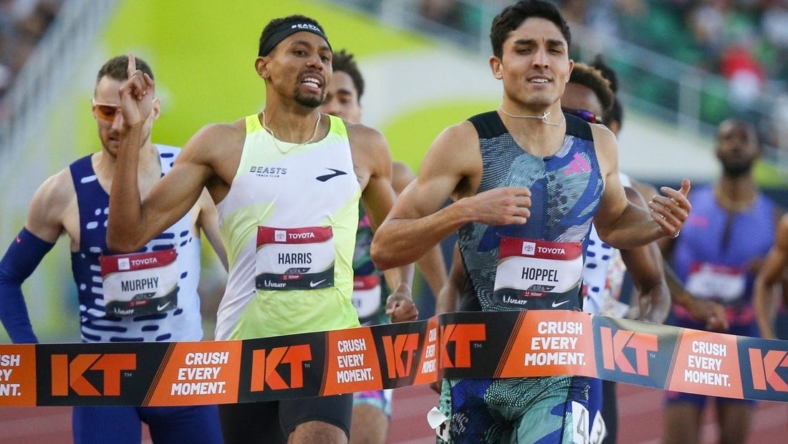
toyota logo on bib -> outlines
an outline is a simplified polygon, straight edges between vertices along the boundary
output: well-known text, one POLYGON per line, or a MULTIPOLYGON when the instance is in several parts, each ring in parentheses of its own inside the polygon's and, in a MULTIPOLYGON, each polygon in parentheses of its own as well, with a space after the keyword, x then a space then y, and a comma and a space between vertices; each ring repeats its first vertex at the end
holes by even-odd
POLYGON ((522 247, 522 254, 524 255, 528 255, 533 256, 535 253, 536 248, 536 244, 533 242, 523 242, 522 247))
POLYGON ((130 265, 129 258, 121 258, 119 259, 118 260, 118 269, 121 270, 130 270, 130 265))

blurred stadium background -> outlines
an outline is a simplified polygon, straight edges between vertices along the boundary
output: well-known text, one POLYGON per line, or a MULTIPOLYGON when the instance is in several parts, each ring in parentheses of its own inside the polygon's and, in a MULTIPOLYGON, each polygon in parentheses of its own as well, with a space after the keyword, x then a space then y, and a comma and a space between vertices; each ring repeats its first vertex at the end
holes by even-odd
MULTIPOLYGON (((385 133, 395 157, 417 170, 429 144, 443 128, 500 104, 501 88, 488 71, 490 20, 511 0, 237 0, 222 2, 207 0, 0 0, 0 190, 0 241, 10 242, 22 226, 32 193, 47 178, 77 158, 100 149, 90 107, 96 71, 107 58, 130 51, 148 61, 154 70, 163 111, 154 129, 154 142, 180 146, 203 125, 212 122, 229 122, 262 109, 265 91, 253 68, 260 32, 271 18, 298 13, 314 17, 325 27, 334 49, 344 48, 356 54, 368 85, 363 102, 365 123, 385 133)), ((775 200, 788 207, 788 57, 788 0, 562 0, 557 2, 570 22, 573 38, 572 58, 587 62, 600 53, 618 71, 625 116, 619 143, 621 170, 655 185, 674 185, 684 176, 699 184, 714 180, 719 170, 712 150, 715 125, 733 115, 757 124, 765 144, 765 156, 756 169, 759 182, 775 200)), ((60 242, 23 288, 36 332, 44 342, 73 342, 79 340, 75 289, 70 274, 70 258, 66 242, 60 242)), ((0 409, 0 442, 69 442, 67 410, 59 409, 0 409), (43 432, 55 428, 53 434, 24 437, 28 431, 43 432)), ((622 413, 623 443, 659 442, 660 398, 655 391, 626 387, 622 413)), ((394 423, 391 442, 415 444, 430 441, 423 415, 436 400, 424 386, 399 390, 394 414, 414 423, 394 423)), ((205 253, 202 285, 206 338, 212 338, 212 321, 226 276, 210 250, 205 253)), ((788 416, 786 405, 764 403, 752 443, 783 442, 788 416)), ((433 314, 433 298, 420 279, 415 288, 422 317, 433 314)), ((5 332, 0 330, 0 342, 9 342, 5 332)))

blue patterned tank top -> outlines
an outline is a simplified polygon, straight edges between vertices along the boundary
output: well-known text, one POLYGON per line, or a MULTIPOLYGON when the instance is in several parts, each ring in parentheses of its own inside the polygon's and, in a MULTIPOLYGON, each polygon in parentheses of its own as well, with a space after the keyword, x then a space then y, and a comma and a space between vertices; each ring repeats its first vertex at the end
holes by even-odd
MULTIPOLYGON (((109 254, 106 244, 109 196, 100 184, 92 165, 91 156, 86 156, 71 164, 70 169, 77 196, 79 211, 80 240, 79 251, 71 254, 73 275, 77 286, 80 312, 81 336, 83 342, 136 342, 169 341, 198 341, 202 339, 200 304, 197 288, 200 271, 200 260, 201 240, 192 236, 190 215, 188 214, 146 245, 140 252, 152 252, 170 249, 176 249, 178 278, 177 309, 141 316, 111 316, 107 314, 100 263, 100 256, 109 254)), ((169 171, 181 149, 157 145, 163 175, 169 171)))
POLYGON ((469 279, 461 300, 462 310, 504 311, 530 309, 576 309, 581 307, 580 293, 583 245, 600 202, 604 185, 596 155, 590 125, 572 115, 565 115, 567 127, 563 145, 555 155, 539 157, 524 151, 515 141, 496 112, 489 112, 469 118, 479 134, 483 173, 477 193, 501 187, 528 187, 532 193, 531 218, 523 225, 494 226, 478 223, 467 224, 458 231, 458 240, 469 279))

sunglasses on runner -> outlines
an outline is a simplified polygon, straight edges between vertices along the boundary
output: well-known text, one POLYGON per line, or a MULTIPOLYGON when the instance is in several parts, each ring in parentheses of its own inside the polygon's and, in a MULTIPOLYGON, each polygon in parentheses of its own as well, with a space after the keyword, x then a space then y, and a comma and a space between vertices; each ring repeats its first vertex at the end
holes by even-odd
POLYGON ((573 115, 580 118, 588 123, 599 124, 603 123, 601 117, 597 116, 593 113, 587 110, 581 109, 562 108, 562 111, 567 114, 573 115))
POLYGON ((95 101, 95 99, 91 99, 94 113, 99 119, 110 122, 113 122, 117 113, 121 112, 121 106, 119 105, 104 104, 95 101))

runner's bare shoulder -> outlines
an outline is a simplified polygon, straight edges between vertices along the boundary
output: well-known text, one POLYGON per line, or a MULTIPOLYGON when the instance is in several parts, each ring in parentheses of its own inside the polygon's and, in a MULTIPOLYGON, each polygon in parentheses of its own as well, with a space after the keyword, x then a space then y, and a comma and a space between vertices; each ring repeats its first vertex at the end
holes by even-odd
POLYGON ((237 151, 239 154, 243 147, 246 135, 245 121, 242 119, 232 123, 215 123, 209 124, 201 128, 187 143, 183 148, 182 157, 189 158, 199 159, 209 164, 226 158, 237 151))
POLYGON ((351 145, 373 150, 378 149, 384 149, 388 150, 388 145, 384 136, 380 131, 360 123, 351 123, 345 120, 349 140, 351 145))

